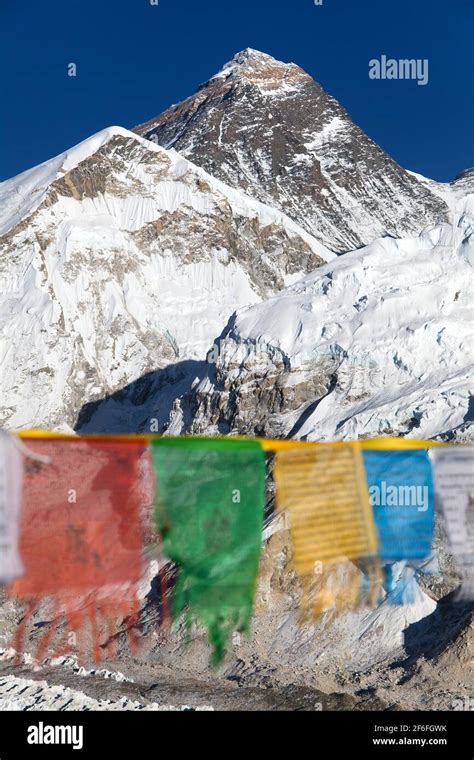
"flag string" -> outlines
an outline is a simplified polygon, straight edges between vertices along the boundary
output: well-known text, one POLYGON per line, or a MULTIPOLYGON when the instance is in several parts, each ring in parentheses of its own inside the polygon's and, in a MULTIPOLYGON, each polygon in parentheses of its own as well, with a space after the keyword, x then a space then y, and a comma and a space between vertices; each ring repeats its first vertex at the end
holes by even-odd
POLYGON ((96 661, 116 656, 118 642, 126 641, 134 654, 140 643, 140 607, 138 592, 150 548, 158 558, 156 581, 159 598, 159 626, 167 630, 184 619, 187 630, 196 622, 206 627, 213 650, 211 662, 219 665, 234 632, 248 632, 254 604, 265 525, 265 507, 269 479, 275 483, 276 513, 284 513, 289 529, 289 564, 300 582, 301 620, 314 620, 331 610, 334 615, 382 603, 405 604, 416 598, 416 572, 432 553, 435 508, 444 516, 453 556, 459 565, 464 598, 474 598, 474 449, 473 445, 393 437, 331 442, 300 441, 241 436, 214 437, 117 434, 78 435, 44 430, 25 430, 0 439, 0 491, 13 495, 0 504, 9 545, 0 545, 0 581, 25 608, 15 634, 15 647, 20 656, 41 606, 49 603, 50 621, 37 640, 37 658, 47 657, 61 628, 61 652, 66 651, 69 635, 82 658, 90 648, 96 661), (25 466, 16 470, 23 484, 8 482, 8 437, 15 445, 16 455, 23 454, 25 466), (16 497, 21 489, 23 495, 21 511, 16 497))

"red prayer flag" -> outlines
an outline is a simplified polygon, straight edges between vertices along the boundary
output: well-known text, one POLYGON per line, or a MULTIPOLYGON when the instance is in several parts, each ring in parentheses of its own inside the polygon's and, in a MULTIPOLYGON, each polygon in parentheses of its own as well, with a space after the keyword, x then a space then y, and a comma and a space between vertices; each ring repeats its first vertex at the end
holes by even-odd
MULTIPOLYGON (((25 439, 25 446, 44 461, 28 458, 25 464, 23 509, 20 524, 20 552, 25 568, 24 575, 11 585, 9 594, 27 602, 28 608, 16 634, 15 648, 20 655, 31 617, 46 598, 51 600, 55 621, 66 618, 69 634, 73 631, 77 640, 83 638, 85 623, 89 622, 96 661, 101 659, 100 638, 105 629, 109 655, 113 653, 113 643, 118 617, 127 621, 127 630, 132 647, 136 642, 135 629, 138 613, 137 587, 142 571, 141 549, 142 545, 141 527, 142 509, 148 500, 145 464, 148 453, 146 444, 140 440, 118 440, 78 439, 25 439)), ((45 655, 56 633, 55 625, 51 625, 39 640, 36 656, 39 661, 45 655)))

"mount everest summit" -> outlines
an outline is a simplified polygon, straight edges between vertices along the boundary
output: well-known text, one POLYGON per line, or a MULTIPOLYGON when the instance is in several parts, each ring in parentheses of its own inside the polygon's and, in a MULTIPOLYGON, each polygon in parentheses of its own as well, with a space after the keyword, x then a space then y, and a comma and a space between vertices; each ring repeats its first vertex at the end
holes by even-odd
POLYGON ((163 433, 258 433, 326 440, 371 435, 468 437, 472 413, 470 382, 473 361, 471 324, 473 176, 468 170, 451 184, 437 183, 401 168, 356 126, 342 107, 297 65, 281 63, 256 50, 240 52, 192 96, 131 132, 118 126, 106 129, 56 158, 0 184, 0 426, 12 429, 35 427, 89 431, 147 430, 154 419, 163 433))
POLYGON ((297 65, 282 63, 258 51, 247 49, 236 56, 192 96, 136 129, 137 133, 155 141, 166 148, 174 148, 187 158, 228 184, 269 205, 284 211, 308 232, 333 251, 342 253, 369 243, 381 236, 405 237, 420 233, 426 226, 446 219, 448 208, 437 192, 400 167, 354 124, 344 109, 297 65))

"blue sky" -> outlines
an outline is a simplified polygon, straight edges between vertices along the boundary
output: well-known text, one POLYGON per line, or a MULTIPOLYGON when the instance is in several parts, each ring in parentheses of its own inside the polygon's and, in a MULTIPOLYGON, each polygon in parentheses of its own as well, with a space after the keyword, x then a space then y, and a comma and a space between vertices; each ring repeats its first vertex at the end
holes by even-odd
POLYGON ((160 0, 157 7, 144 0, 0 0, 0 60, 2 79, 0 122, 0 180, 10 177, 59 153, 105 127, 116 123, 129 129, 189 95, 238 51, 251 46, 283 60, 297 62, 341 102, 360 126, 404 167, 445 182, 474 163, 473 48, 474 6, 471 0, 327 0, 315 7, 314 0, 260 0, 160 0), (381 57, 429 59, 429 83, 422 87, 414 81, 374 81, 368 77, 369 60, 381 57), (77 77, 67 77, 67 65, 73 61, 77 66, 77 77))

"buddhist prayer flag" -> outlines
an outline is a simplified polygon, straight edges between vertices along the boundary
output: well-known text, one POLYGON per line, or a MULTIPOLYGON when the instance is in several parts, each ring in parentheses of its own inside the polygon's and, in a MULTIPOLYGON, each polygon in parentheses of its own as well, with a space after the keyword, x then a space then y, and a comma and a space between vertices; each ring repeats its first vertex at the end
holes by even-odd
POLYGON ((395 439, 332 444, 308 444, 290 441, 255 441, 234 438, 74 437, 23 436, 24 445, 2 432, 0 436, 0 583, 26 607, 13 645, 20 654, 33 617, 43 604, 50 623, 35 631, 37 660, 71 650, 83 654, 91 644, 97 661, 105 650, 110 656, 119 631, 124 630, 132 645, 137 644, 138 586, 142 576, 142 545, 157 542, 156 527, 162 536, 160 550, 178 569, 173 578, 160 567, 162 614, 166 619, 170 602, 173 621, 184 613, 188 626, 195 620, 207 627, 213 650, 212 663, 221 662, 231 633, 248 630, 256 588, 263 533, 265 497, 265 450, 276 452, 274 472, 277 506, 288 514, 293 550, 293 565, 302 582, 304 611, 316 616, 328 609, 338 612, 379 601, 384 581, 389 603, 409 603, 415 586, 415 571, 431 556, 434 524, 434 468, 437 494, 452 552, 463 576, 461 596, 474 600, 474 447, 460 446, 439 447, 428 456, 429 443, 395 439))
POLYGON ((432 549, 434 522, 434 493, 431 465, 427 450, 417 449, 401 450, 364 450, 364 460, 371 503, 379 542, 378 555, 383 565, 384 585, 389 603, 398 605, 414 603, 417 597, 416 590, 415 570, 420 561, 430 556, 432 549))
POLYGON ((434 521, 434 493, 431 464, 426 450, 366 450, 363 455, 370 499, 372 505, 379 543, 378 554, 382 561, 413 560, 424 559, 430 555, 432 548, 434 521))
POLYGON ((18 550, 18 534, 22 495, 23 467, 22 455, 19 449, 19 445, 12 436, 0 430, 0 584, 8 584, 23 572, 23 567, 18 550))
MULTIPOLYGON (((96 659, 101 657, 101 637, 111 655, 117 622, 128 621, 127 627, 133 644, 137 610, 136 585, 141 577, 141 548, 140 513, 142 505, 141 472, 140 461, 145 452, 144 444, 137 441, 86 440, 78 439, 26 440, 28 449, 40 456, 44 462, 25 459, 25 480, 20 547, 26 573, 10 587, 10 593, 27 604, 28 608, 17 633, 15 647, 20 653, 31 617, 45 600, 49 601, 51 617, 58 625, 64 622, 63 643, 65 650, 77 645, 80 652, 86 650, 87 621, 96 659)), ((59 632, 51 624, 38 642, 37 657, 40 661, 59 632)))
POLYGON ((441 509, 452 554, 459 567, 462 577, 462 584, 457 595, 461 598, 474 600, 474 447, 459 445, 433 451, 433 461, 437 501, 441 509))
POLYGON ((303 448, 283 450, 277 454, 275 477, 279 509, 288 509, 294 556, 293 560, 296 571, 303 578, 305 593, 304 604, 312 606, 315 615, 341 601, 342 607, 355 605, 360 601, 364 578, 360 570, 346 560, 362 560, 372 567, 369 573, 369 591, 375 578, 371 561, 377 554, 377 538, 368 493, 360 445, 355 443, 344 446, 315 445, 303 448), (313 597, 310 603, 308 595, 313 597))
POLYGON ((178 565, 178 575, 171 599, 171 614, 175 621, 187 608, 187 621, 197 620, 207 627, 214 650, 212 662, 217 665, 223 658, 227 638, 235 631, 245 631, 249 626, 256 587, 262 537, 265 495, 265 459, 263 450, 257 442, 228 439, 180 439, 164 438, 152 442, 152 452, 157 480, 156 493, 156 522, 162 536, 164 554, 178 565))

